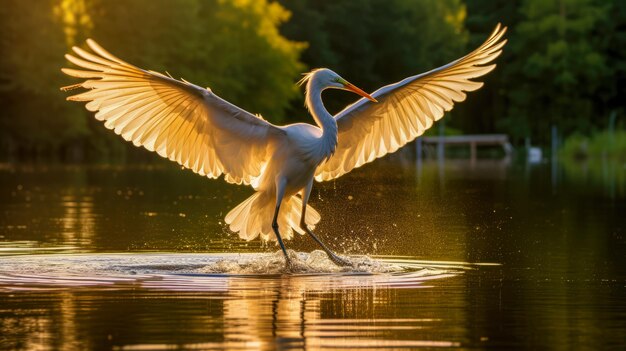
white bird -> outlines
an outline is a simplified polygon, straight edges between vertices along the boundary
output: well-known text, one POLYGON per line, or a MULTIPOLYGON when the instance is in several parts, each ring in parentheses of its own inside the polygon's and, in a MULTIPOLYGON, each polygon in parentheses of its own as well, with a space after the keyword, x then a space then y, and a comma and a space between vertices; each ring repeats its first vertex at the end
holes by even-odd
POLYGON ((506 40, 501 40, 506 30, 498 24, 491 36, 471 53, 446 65, 381 88, 369 95, 329 69, 316 69, 305 75, 301 82, 306 85, 306 105, 317 125, 301 123, 277 126, 222 99, 208 89, 152 71, 141 69, 112 55, 92 40, 86 40, 93 53, 74 46, 76 56, 66 55, 67 59, 85 70, 62 68, 63 73, 88 80, 61 89, 85 88, 89 90, 67 98, 73 101, 87 101, 86 108, 109 129, 136 145, 155 152, 201 175, 216 178, 223 174, 227 182, 252 186, 256 192, 229 212, 225 219, 231 230, 247 241, 260 237, 265 240, 277 240, 285 256, 286 263, 291 264, 283 240, 291 238, 294 231, 311 236, 327 253, 336 264, 347 265, 347 261, 338 256, 322 243, 312 231, 320 219, 319 213, 307 204, 314 180, 323 181, 335 179, 352 170, 398 149, 419 136, 466 96, 464 92, 477 90, 483 84, 470 80, 488 74, 496 64, 487 65, 499 56, 506 40), (321 96, 322 91, 329 88, 349 90, 363 97, 334 116, 325 109, 321 96))

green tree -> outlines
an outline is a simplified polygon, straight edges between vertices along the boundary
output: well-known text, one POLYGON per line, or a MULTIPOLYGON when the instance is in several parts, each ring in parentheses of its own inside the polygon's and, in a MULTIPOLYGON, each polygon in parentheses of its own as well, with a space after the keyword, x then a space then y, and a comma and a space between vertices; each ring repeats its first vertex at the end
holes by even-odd
POLYGON ((207 86, 226 99, 251 111, 261 113, 272 119, 284 118, 284 109, 297 94, 295 83, 303 67, 299 62, 299 56, 305 44, 285 40, 278 31, 278 27, 289 18, 290 13, 278 4, 266 1, 240 0, 235 1, 215 0, 136 0, 132 1, 110 0, 95 0, 88 6, 94 25, 90 35, 119 56, 144 67, 160 71, 166 70, 175 77, 182 77, 197 84, 207 86))
MULTIPOLYGON (((369 91, 418 73, 431 69, 455 59, 462 53, 467 37, 464 27, 465 7, 460 0, 373 0, 365 1, 333 0, 281 0, 282 4, 293 12, 293 17, 283 28, 283 33, 290 39, 309 42, 309 46, 302 56, 304 63, 311 67, 329 67, 347 79, 369 91)), ((336 92, 329 92, 326 101, 330 110, 338 110, 354 100, 353 96, 336 92)))
POLYGON ((38 10, 34 12, 32 3, 18 0, 5 0, 0 7, 0 90, 0 103, 2 110, 0 117, 0 137, 3 149, 32 155, 49 153, 84 137, 89 133, 81 113, 74 111, 64 101, 64 95, 58 89, 65 83, 59 69, 64 63, 63 53, 66 49, 64 35, 58 18, 53 11, 58 1, 48 0, 40 1, 38 10))
POLYGON ((566 135, 576 131, 585 131, 600 123, 599 119, 607 119, 602 114, 597 94, 612 73, 612 69, 608 66, 605 54, 606 46, 598 31, 605 23, 608 17, 609 4, 605 1, 597 0, 524 0, 519 10, 523 17, 511 36, 510 48, 516 62, 505 68, 510 106, 506 119, 501 120, 500 126, 517 137, 535 136, 540 142, 547 143, 549 139, 549 130, 552 125, 558 126, 561 132, 566 135))
POLYGON ((511 54, 510 43, 515 41, 515 29, 520 19, 519 7, 522 0, 472 0, 467 2, 467 17, 465 25, 470 37, 465 51, 468 52, 481 44, 493 30, 497 23, 507 26, 509 30, 505 36, 510 42, 504 47, 502 55, 496 60, 497 68, 484 77, 485 84, 480 90, 473 92, 467 100, 455 108, 455 125, 467 133, 488 133, 498 131, 498 123, 505 117, 508 110, 508 97, 506 93, 510 85, 503 73, 508 67, 517 63, 515 56, 511 54))
POLYGON ((618 112, 622 119, 621 123, 626 123, 623 118, 625 117, 625 110, 624 97, 626 94, 626 1, 618 0, 612 0, 609 12, 611 14, 610 21, 605 22, 606 26, 601 30, 599 35, 606 49, 604 54, 607 61, 607 66, 612 69, 611 75, 612 79, 607 80, 603 87, 602 95, 605 99, 607 109, 618 112))
POLYGON ((3 54, 0 58, 0 101, 4 107, 0 122, 0 135, 4 148, 62 150, 72 146, 93 151, 99 155, 115 149, 119 154, 134 148, 125 146, 79 105, 65 102, 66 93, 60 92, 58 88, 76 81, 61 74, 60 67, 72 66, 62 57, 72 45, 84 45, 84 39, 91 37, 118 56, 139 66, 159 71, 167 70, 173 75, 209 87, 222 97, 253 112, 262 114, 274 121, 282 120, 291 100, 299 94, 295 84, 304 68, 298 59, 306 44, 286 40, 277 28, 289 18, 290 13, 277 3, 264 0, 132 0, 43 0, 35 7, 27 1, 6 0, 0 8, 0 44, 3 54))

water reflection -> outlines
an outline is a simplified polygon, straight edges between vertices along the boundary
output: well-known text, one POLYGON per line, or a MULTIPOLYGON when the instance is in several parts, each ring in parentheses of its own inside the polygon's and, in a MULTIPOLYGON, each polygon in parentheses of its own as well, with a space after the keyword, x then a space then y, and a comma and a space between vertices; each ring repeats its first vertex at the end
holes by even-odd
MULTIPOLYGON (((425 160, 418 170, 412 155, 400 153, 352 172, 335 183, 316 184, 312 204, 323 214, 318 234, 341 253, 402 256, 433 269, 453 270, 454 276, 438 276, 433 271, 427 272, 432 281, 418 276, 388 276, 262 277, 238 279, 209 279, 205 276, 169 274, 154 278, 163 267, 134 266, 134 275, 123 265, 106 277, 84 274, 72 277, 69 272, 99 264, 95 257, 111 251, 135 259, 156 250, 194 256, 193 252, 275 252, 276 246, 243 242, 226 231, 222 221, 225 211, 248 196, 250 190, 204 179, 171 166, 56 166, 0 167, 0 255, 12 262, 41 256, 47 261, 36 271, 8 270, 4 260, 4 291, 0 292, 0 349, 178 349, 375 348, 458 347, 462 348, 541 349, 554 345, 564 348, 622 348, 626 343, 625 297, 626 293, 626 167, 618 163, 559 164, 555 183, 551 164, 508 163, 497 160, 476 161, 446 160, 442 165, 425 160), (54 252, 89 255, 65 267, 52 260, 54 252), (441 261, 501 263, 467 270, 441 261), (50 286, 50 270, 64 269, 57 286, 50 286)), ((294 250, 309 252, 317 247, 305 237, 299 237, 287 244, 294 250)))
MULTIPOLYGON (((203 349, 321 349, 334 348, 353 349, 379 347, 404 349, 422 346, 459 346, 460 340, 450 341, 442 338, 449 332, 444 321, 427 317, 388 316, 388 305, 399 303, 403 297, 384 290, 350 290, 343 294, 341 290, 330 294, 300 294, 277 287, 271 289, 236 291, 232 294, 190 294, 180 293, 175 296, 138 291, 134 292, 111 291, 107 292, 73 291, 28 295, 30 301, 41 300, 39 304, 28 303, 25 295, 3 296, 2 308, 8 307, 4 302, 10 302, 17 318, 1 318, 0 327, 3 332, 3 346, 15 350, 56 349, 178 349, 198 348, 203 349), (337 301, 338 295, 346 298, 337 301)), ((436 301, 426 295, 421 296, 426 309, 436 301)), ((459 307, 453 304, 447 304, 452 309, 459 307)))
POLYGON ((90 196, 78 196, 71 194, 62 196, 60 205, 63 210, 63 215, 59 218, 62 236, 61 240, 65 243, 89 247, 93 245, 93 237, 95 233, 95 215, 93 209, 93 198, 90 196))
MULTIPOLYGON (((222 349, 261 349, 290 348, 325 349, 329 347, 350 349, 373 348, 447 347, 460 345, 458 341, 442 340, 437 330, 442 318, 419 317, 420 313, 390 312, 389 306, 407 301, 398 291, 410 290, 420 306, 429 309, 437 305, 437 294, 419 294, 418 288, 430 288, 475 269, 470 264, 442 262, 419 262, 407 259, 384 259, 385 264, 399 267, 394 273, 321 275, 316 274, 240 276, 193 274, 222 259, 241 260, 238 256, 216 256, 181 254, 137 255, 85 254, 68 255, 25 256, 2 259, 0 276, 0 311, 5 315, 0 326, 6 341, 14 349, 34 349, 51 347, 83 349, 106 345, 123 349, 215 348, 222 349), (106 340, 80 338, 79 334, 93 337, 94 330, 103 327, 106 331, 106 340), (127 325, 122 331, 117 327, 118 322, 127 325), (143 338, 151 343, 138 343, 143 338)), ((448 308, 459 308, 446 302, 448 308)), ((260 256, 249 259, 265 259, 260 256)))
POLYGON ((602 158, 580 161, 568 160, 564 160, 562 164, 565 175, 569 180, 578 184, 584 187, 591 187, 596 190, 601 189, 603 194, 611 199, 626 198, 626 162, 620 162, 614 159, 602 158))

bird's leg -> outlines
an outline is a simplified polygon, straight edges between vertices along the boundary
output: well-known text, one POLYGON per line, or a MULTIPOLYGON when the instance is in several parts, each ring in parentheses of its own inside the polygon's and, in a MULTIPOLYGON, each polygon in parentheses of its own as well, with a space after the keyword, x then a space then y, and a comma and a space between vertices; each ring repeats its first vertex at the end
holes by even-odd
POLYGON ((277 183, 276 205, 274 215, 272 222, 272 227, 275 234, 278 242, 284 254, 287 266, 290 267, 292 266, 291 262, 280 234, 278 225, 277 221, 281 203, 284 196, 285 188, 285 181, 280 179, 277 183))
POLYGON ((352 264, 348 261, 344 259, 337 255, 324 244, 308 227, 306 223, 306 209, 309 197, 312 189, 313 181, 311 180, 301 194, 303 195, 302 202, 302 212, 301 216, 300 227, 322 248, 333 262, 339 266, 351 266, 352 264))
POLYGON ((312 237, 314 241, 316 241, 327 254, 332 261, 339 266, 353 266, 350 262, 343 258, 337 255, 333 252, 306 226, 306 223, 302 223, 301 228, 303 229, 312 237))

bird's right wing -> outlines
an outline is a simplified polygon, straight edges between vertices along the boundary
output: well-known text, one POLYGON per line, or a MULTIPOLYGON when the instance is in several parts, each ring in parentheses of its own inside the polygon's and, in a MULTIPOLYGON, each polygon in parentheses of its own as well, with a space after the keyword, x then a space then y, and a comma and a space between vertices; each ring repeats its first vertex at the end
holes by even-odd
POLYGON ((334 179, 352 170, 398 149, 419 136, 443 116, 444 112, 451 110, 455 102, 463 101, 466 96, 465 91, 473 91, 481 87, 482 83, 470 80, 488 74, 496 64, 486 65, 499 56, 506 40, 500 40, 507 29, 498 25, 491 36, 473 52, 455 61, 426 73, 406 78, 400 82, 383 87, 370 95, 380 101, 376 103, 363 98, 346 108, 335 116, 338 127, 338 144, 334 154, 318 167, 315 176, 315 180, 322 181, 334 179))
POLYGON ((96 112, 95 118, 103 122, 105 126, 137 146, 142 146, 199 174, 214 178, 224 174, 227 182, 250 184, 260 175, 271 154, 271 149, 285 136, 282 130, 262 119, 222 99, 209 90, 184 81, 180 81, 156 72, 144 70, 125 62, 109 53, 92 40, 87 40, 87 44, 95 53, 91 53, 76 47, 72 48, 78 56, 66 55, 66 59, 86 70, 62 69, 68 75, 89 80, 62 89, 86 88, 90 90, 67 98, 69 100, 87 102, 86 109, 96 112))

